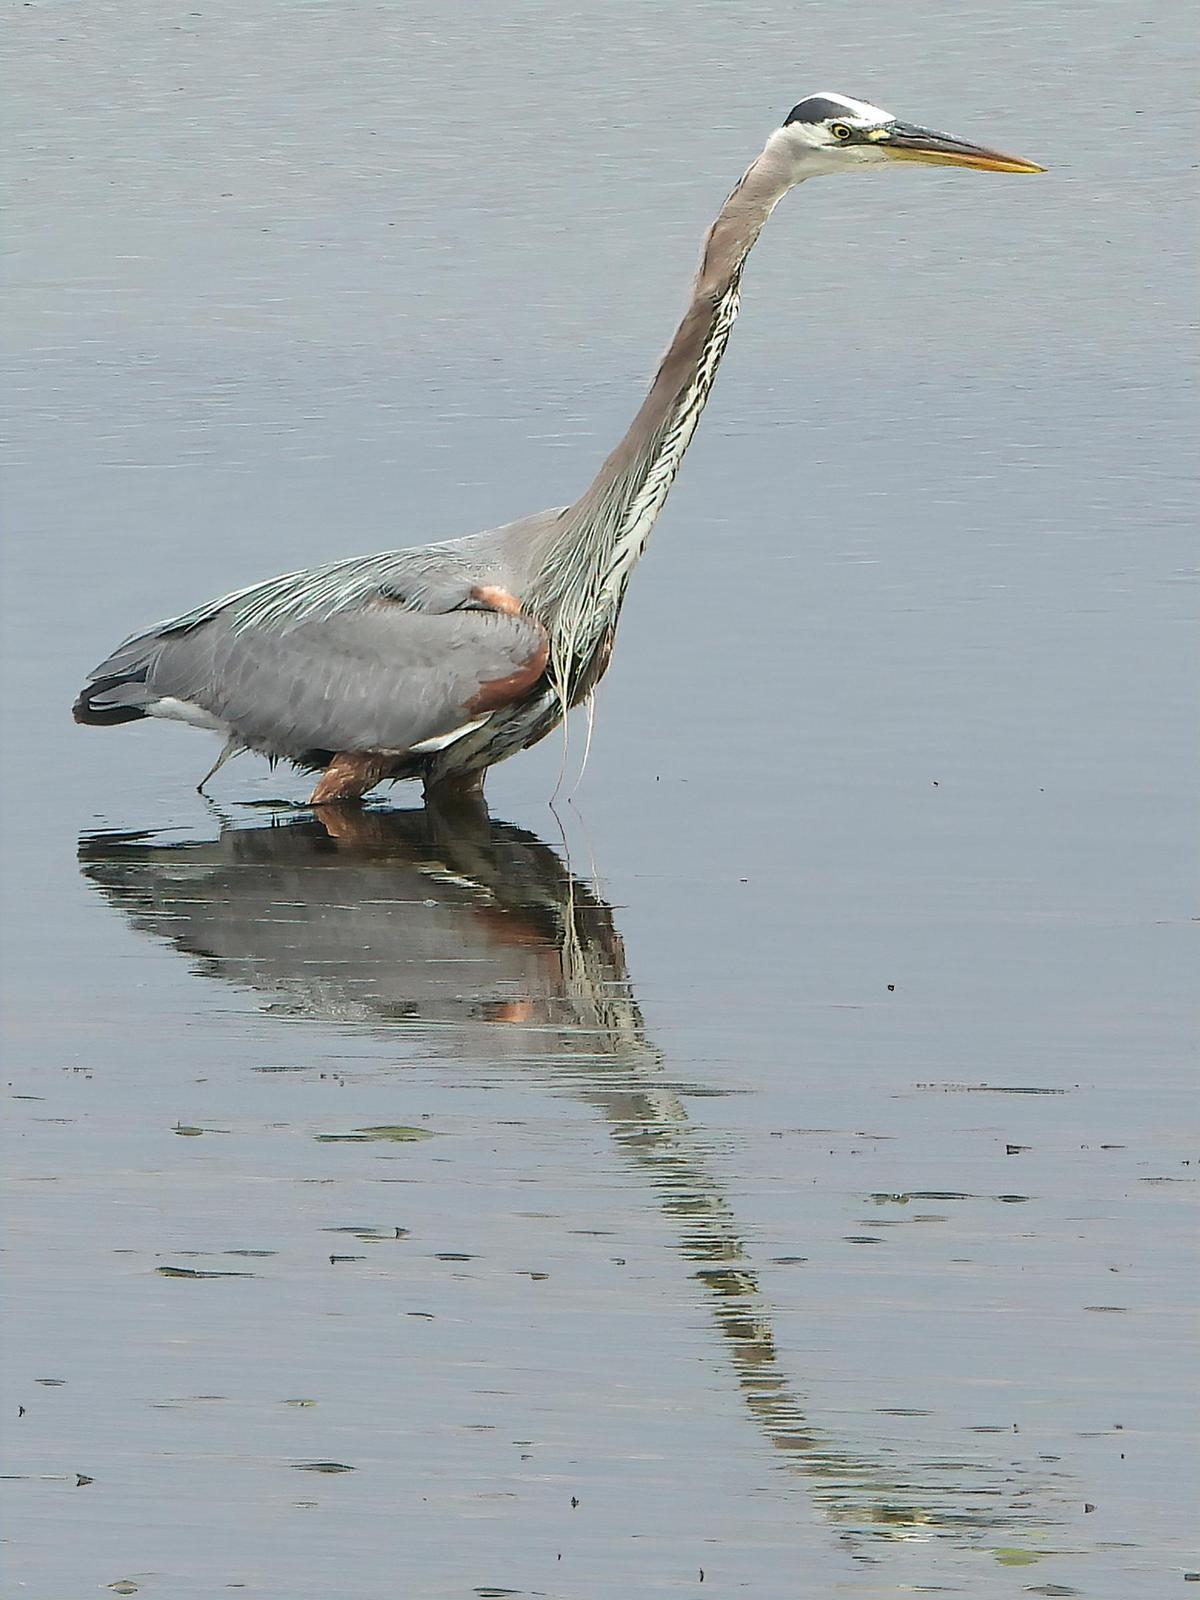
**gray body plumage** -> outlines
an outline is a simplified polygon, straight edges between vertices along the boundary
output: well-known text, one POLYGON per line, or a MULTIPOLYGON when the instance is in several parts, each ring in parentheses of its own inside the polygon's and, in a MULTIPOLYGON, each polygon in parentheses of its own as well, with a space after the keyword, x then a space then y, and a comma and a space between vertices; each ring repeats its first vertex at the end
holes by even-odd
POLYGON ((786 191, 807 177, 899 157, 1012 171, 1040 171, 1031 164, 899 122, 878 108, 839 96, 817 96, 796 107, 728 197, 706 238, 689 305, 634 421, 578 502, 465 538, 332 563, 255 584, 130 637, 96 669, 75 704, 76 720, 104 724, 157 715, 223 731, 227 753, 243 748, 329 770, 313 799, 348 798, 384 777, 424 776, 427 789, 477 786, 485 768, 543 737, 593 688, 607 665, 626 587, 693 435, 736 316, 743 263, 766 220, 786 191), (357 775, 357 787, 338 790, 343 767, 357 775))
POLYGON ((94 720, 117 720, 122 711, 192 721, 224 732, 239 745, 306 766, 322 765, 332 752, 347 750, 401 754, 426 741, 442 738, 474 720, 467 706, 482 684, 512 674, 535 648, 539 634, 528 619, 481 609, 470 599, 474 588, 491 585, 519 596, 530 584, 530 557, 562 514, 559 508, 480 535, 304 569, 235 592, 130 637, 94 671, 84 696, 94 720))

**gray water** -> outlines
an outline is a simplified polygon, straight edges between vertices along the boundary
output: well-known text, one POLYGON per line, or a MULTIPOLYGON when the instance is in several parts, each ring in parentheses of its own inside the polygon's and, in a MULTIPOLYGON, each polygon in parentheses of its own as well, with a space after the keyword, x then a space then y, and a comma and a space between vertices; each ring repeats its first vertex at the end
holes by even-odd
POLYGON ((5 673, 6 1095, 3 1452, 7 1589, 40 1600, 105 1591, 167 1597, 735 1596, 1064 1595, 1158 1600, 1198 1567, 1184 1546, 1194 1515, 1196 1146, 1188 1048, 1193 567, 1186 460, 1187 189, 1195 167, 1185 8, 1018 1, 1003 6, 449 5, 119 3, 12 9, 5 673), (1046 163, 1040 179, 914 169, 807 186, 778 210, 747 269, 743 314, 706 417, 631 593, 581 786, 582 727, 493 772, 491 828, 447 827, 401 788, 332 833, 296 808, 304 780, 244 757, 197 798, 211 740, 181 727, 76 730, 67 710, 84 672, 129 629, 276 570, 484 526, 573 496, 624 425, 678 308, 704 225, 790 103, 829 86, 1046 163))

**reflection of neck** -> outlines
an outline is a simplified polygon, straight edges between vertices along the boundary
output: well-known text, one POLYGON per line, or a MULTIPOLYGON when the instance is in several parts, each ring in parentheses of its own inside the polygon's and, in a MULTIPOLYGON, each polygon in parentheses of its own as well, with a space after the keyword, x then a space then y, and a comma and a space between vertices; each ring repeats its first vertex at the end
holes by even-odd
POLYGON ((82 871, 140 932, 172 944, 208 977, 271 993, 280 1015, 389 1027, 450 1045, 457 1057, 496 1061, 491 1038, 479 1056, 479 1028, 527 1030, 508 1054, 522 1070, 542 1066, 542 1080, 553 1094, 569 1090, 604 1117, 618 1149, 652 1195, 719 1331, 748 1413, 781 1457, 813 1480, 815 1498, 846 1539, 860 1535, 969 1534, 1037 1522, 1044 1493, 1012 1485, 1021 1463, 962 1460, 908 1461, 885 1443, 849 1448, 807 1419, 802 1397, 790 1384, 776 1341, 768 1303, 704 1133, 690 1121, 683 1095, 700 1091, 665 1079, 661 1054, 648 1038, 610 907, 553 850, 522 830, 477 817, 325 807, 318 818, 244 830, 223 828, 220 844, 149 844, 123 836, 84 834, 79 844, 82 871), (459 974, 466 958, 475 972, 467 993, 444 977, 449 962, 459 974), (417 894, 403 887, 406 870, 421 875, 417 894), (492 958, 506 947, 530 961, 492 958))
POLYGON ((561 643, 577 646, 591 642, 579 636, 595 626, 588 621, 598 612, 607 624, 619 608, 630 571, 640 555, 673 480, 706 401, 738 309, 738 289, 743 262, 769 215, 795 176, 784 155, 770 143, 733 190, 708 233, 689 305, 630 429, 602 465, 594 481, 561 521, 535 596, 561 643))

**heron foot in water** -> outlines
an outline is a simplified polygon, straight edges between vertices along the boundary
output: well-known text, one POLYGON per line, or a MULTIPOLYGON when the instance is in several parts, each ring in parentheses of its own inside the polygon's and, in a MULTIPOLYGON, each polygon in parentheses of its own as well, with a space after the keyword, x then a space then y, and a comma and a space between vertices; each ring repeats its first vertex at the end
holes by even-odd
POLYGON ((459 774, 433 782, 427 780, 424 789, 424 801, 426 809, 434 819, 459 826, 487 820, 488 812, 483 787, 484 772, 459 774))
POLYGON ((314 806, 360 800, 365 793, 388 775, 394 763, 393 758, 367 752, 342 752, 336 754, 325 769, 309 797, 308 804, 314 806))

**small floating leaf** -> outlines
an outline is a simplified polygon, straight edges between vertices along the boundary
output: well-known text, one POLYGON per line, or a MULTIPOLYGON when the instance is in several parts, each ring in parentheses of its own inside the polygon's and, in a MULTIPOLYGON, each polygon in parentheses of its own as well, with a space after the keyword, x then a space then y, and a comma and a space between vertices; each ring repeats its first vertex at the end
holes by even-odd
POLYGON ((1017 1547, 998 1547, 991 1550, 997 1562, 1005 1566, 1016 1567, 1031 1565, 1042 1559, 1042 1553, 1017 1547))
POLYGON ((286 1400, 282 1403, 292 1407, 303 1408, 314 1407, 317 1403, 315 1400, 307 1398, 296 1398, 286 1400))
POLYGON ((131 1595, 138 1592, 138 1585, 130 1579, 125 1579, 116 1581, 106 1586, 112 1591, 120 1595, 131 1595))
POLYGON ((1068 1092, 1061 1088, 1043 1086, 974 1084, 921 1082, 914 1085, 917 1090, 939 1090, 943 1092, 974 1092, 1008 1094, 1061 1095, 1068 1092))
POLYGON ((433 1131, 416 1127, 401 1125, 377 1125, 340 1133, 328 1133, 315 1135, 318 1142, 366 1142, 377 1141, 400 1142, 413 1142, 434 1137, 433 1131))
POLYGON ((172 1131, 178 1136, 187 1137, 199 1137, 206 1131, 198 1126, 177 1124, 172 1131))
POLYGON ((434 1137, 433 1130, 418 1127, 402 1125, 376 1125, 355 1131, 371 1139, 404 1142, 415 1141, 434 1137))
POLYGON ((158 1274, 166 1277, 196 1280, 201 1279, 236 1278, 250 1278, 256 1276, 252 1273, 226 1270, 202 1270, 169 1266, 160 1266, 155 1269, 158 1274))
POLYGON ((353 1466, 342 1463, 330 1461, 316 1461, 314 1462, 296 1462, 292 1464, 295 1469, 316 1472, 326 1474, 337 1474, 355 1471, 353 1466))
POLYGON ((349 1235, 363 1242, 393 1241, 409 1236, 409 1230, 398 1226, 384 1227, 351 1224, 327 1227, 321 1231, 349 1235))

